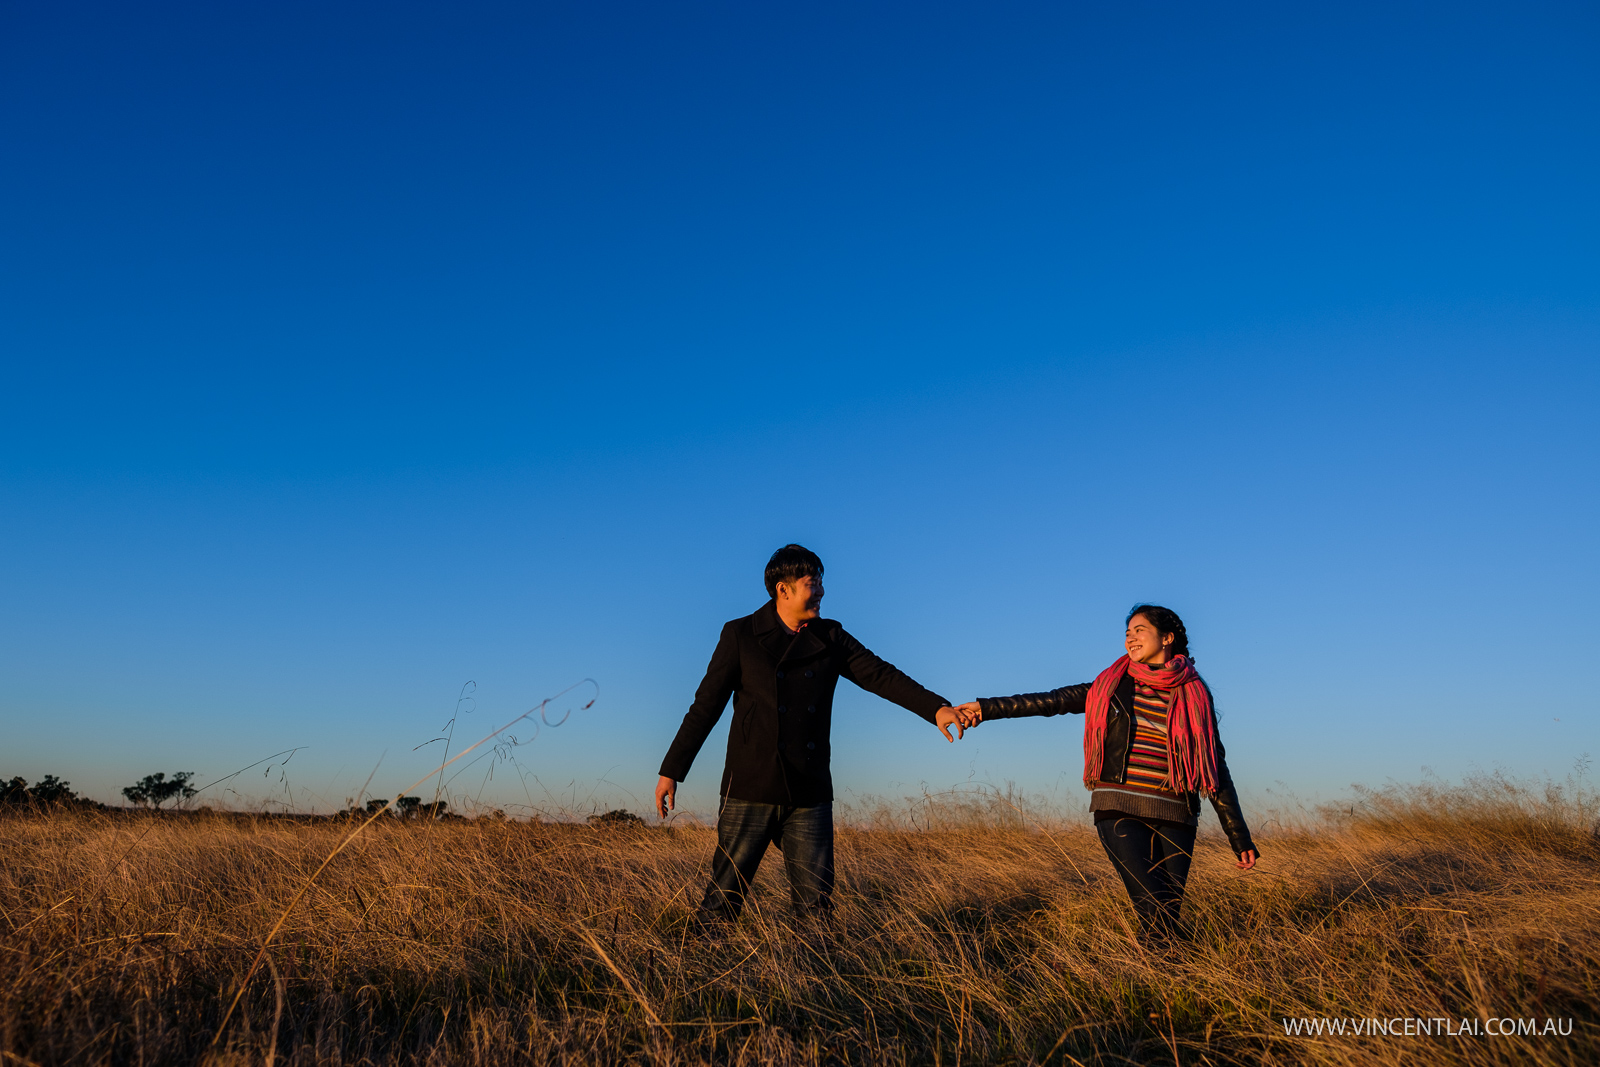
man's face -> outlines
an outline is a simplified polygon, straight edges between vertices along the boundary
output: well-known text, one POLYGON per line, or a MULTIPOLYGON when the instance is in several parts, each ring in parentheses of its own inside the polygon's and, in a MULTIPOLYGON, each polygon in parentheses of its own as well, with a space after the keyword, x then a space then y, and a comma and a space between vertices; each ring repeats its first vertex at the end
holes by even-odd
POLYGON ((820 617, 820 606, 824 593, 822 579, 807 575, 801 577, 791 582, 779 582, 776 587, 778 604, 785 609, 785 613, 791 617, 803 621, 820 617))

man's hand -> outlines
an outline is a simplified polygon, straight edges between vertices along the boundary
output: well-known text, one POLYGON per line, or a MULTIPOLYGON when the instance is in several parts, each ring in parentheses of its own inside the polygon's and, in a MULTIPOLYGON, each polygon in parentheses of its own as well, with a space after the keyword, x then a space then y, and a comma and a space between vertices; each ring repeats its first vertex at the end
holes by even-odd
POLYGON ((952 743, 958 738, 964 735, 965 727, 956 709, 947 706, 941 708, 937 711, 935 724, 948 741, 952 743), (956 727, 957 733, 955 737, 951 736, 948 727, 953 725, 956 727))
POLYGON ((677 782, 670 778, 661 775, 655 789, 655 803, 658 814, 662 819, 667 818, 669 810, 675 810, 675 793, 677 782))
POLYGON ((950 709, 960 718, 962 725, 966 728, 972 728, 979 724, 983 718, 981 706, 977 700, 959 705, 950 709))
POLYGON ((1240 870, 1247 871, 1253 868, 1257 861, 1258 855, 1256 850, 1250 849, 1239 855, 1239 859, 1236 865, 1240 870))

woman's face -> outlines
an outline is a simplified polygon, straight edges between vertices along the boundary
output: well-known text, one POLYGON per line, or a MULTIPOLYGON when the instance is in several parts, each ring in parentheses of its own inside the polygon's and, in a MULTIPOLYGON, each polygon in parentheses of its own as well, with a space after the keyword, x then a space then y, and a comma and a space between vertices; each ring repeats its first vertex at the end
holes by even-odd
POLYGON ((1174 634, 1161 634, 1143 614, 1136 614, 1129 620, 1125 637, 1125 648, 1131 661, 1148 665, 1159 665, 1168 661, 1170 647, 1174 639, 1174 634))

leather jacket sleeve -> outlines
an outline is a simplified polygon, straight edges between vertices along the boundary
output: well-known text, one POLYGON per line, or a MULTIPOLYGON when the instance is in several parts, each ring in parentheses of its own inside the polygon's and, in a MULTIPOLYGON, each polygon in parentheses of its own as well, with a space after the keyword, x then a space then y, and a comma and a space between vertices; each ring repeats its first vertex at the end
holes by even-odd
POLYGON ((1225 752, 1219 740, 1217 765, 1218 773, 1218 789, 1210 799, 1211 804, 1235 854, 1239 855, 1248 850, 1259 850, 1253 842, 1225 759, 1225 752))
POLYGON ((1008 697, 979 698, 983 720, 1084 713, 1090 683, 1081 683, 1062 687, 1048 692, 1021 694, 1008 697))

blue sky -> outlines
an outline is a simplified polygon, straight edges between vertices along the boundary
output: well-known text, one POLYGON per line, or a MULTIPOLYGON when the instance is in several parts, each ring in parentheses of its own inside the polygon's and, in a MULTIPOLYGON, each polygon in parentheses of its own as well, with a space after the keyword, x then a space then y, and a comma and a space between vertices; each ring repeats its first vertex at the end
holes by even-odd
MULTIPOLYGON (((1599 332, 1600 17, 1587 5, 1254 6, 455 4, 112 5, 15 3, 0 12, 0 695, 6 774, 59 774, 102 800, 152 770, 194 770, 203 782, 295 745, 293 761, 236 778, 222 800, 336 807, 364 783, 392 792, 420 776, 464 683, 476 682, 471 738, 583 677, 599 684, 595 705, 451 789, 500 804, 642 806, 723 621, 759 607, 766 555, 795 539, 828 562, 828 611, 872 648, 952 700, 1086 681, 1118 654, 1125 609, 1148 598, 1180 610, 1219 702, 1234 775, 1245 788, 1330 797, 1349 785, 1491 769, 1560 777, 1600 745, 1592 674, 1599 332)), ((950 747, 915 717, 844 685, 834 729, 842 799, 1011 781, 1069 807, 1081 804, 1078 722, 992 723, 950 747)), ((713 809, 725 721, 681 792, 693 810, 713 809)))

